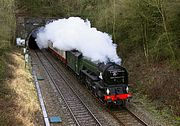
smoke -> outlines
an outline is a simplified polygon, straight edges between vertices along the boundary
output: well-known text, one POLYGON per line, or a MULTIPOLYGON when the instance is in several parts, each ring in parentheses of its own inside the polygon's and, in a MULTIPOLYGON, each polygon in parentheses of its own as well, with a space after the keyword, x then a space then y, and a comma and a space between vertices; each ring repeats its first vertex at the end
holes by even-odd
POLYGON ((84 21, 84 20, 78 17, 71 17, 67 19, 62 19, 56 20, 48 24, 43 28, 41 28, 37 34, 37 36, 36 40, 39 47, 40 48, 47 48, 48 46, 48 41, 54 42, 53 43, 53 47, 64 50, 68 51, 69 50, 75 49, 81 52, 82 52, 83 56, 90 60, 94 62, 105 62, 111 61, 120 64, 121 60, 118 56, 116 51, 117 45, 113 44, 112 37, 106 33, 101 32, 96 29, 97 28, 91 27, 91 26, 90 22, 88 20, 84 21))

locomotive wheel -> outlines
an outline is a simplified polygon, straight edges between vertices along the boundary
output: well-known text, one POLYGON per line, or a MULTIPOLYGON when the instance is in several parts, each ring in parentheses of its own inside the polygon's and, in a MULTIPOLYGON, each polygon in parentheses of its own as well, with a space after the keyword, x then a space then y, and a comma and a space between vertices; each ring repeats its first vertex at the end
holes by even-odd
POLYGON ((81 83, 84 84, 85 82, 85 76, 81 71, 79 77, 81 83))
POLYGON ((94 95, 94 91, 92 87, 90 87, 91 94, 92 92, 94 95))
POLYGON ((123 100, 121 105, 122 107, 126 107, 126 100, 123 100))
POLYGON ((95 97, 99 98, 97 92, 97 90, 95 90, 94 93, 95 97))
POLYGON ((96 90, 98 91, 95 91, 95 96, 100 99, 103 99, 103 96, 100 90, 96 90))
POLYGON ((97 99, 98 97, 96 90, 95 92, 94 90, 94 94, 97 99))
POLYGON ((86 85, 87 89, 91 90, 91 83, 90 85, 91 81, 86 75, 85 82, 86 80, 86 85))
POLYGON ((88 90, 90 90, 90 87, 88 83, 87 84, 87 81, 85 85, 88 90))

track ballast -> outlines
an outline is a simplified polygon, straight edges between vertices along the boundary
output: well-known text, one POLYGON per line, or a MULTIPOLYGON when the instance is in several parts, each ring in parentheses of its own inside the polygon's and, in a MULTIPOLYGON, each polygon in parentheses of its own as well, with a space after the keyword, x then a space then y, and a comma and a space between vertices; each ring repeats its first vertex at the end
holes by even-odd
POLYGON ((100 122, 87 106, 85 105, 83 101, 76 93, 73 89, 71 85, 74 85, 69 83, 59 71, 59 70, 56 69, 51 62, 50 63, 48 59, 46 56, 42 51, 37 50, 33 52, 38 58, 43 68, 53 83, 56 88, 58 92, 61 96, 66 104, 66 105, 72 116, 76 125, 81 126, 102 126, 101 122, 100 122))

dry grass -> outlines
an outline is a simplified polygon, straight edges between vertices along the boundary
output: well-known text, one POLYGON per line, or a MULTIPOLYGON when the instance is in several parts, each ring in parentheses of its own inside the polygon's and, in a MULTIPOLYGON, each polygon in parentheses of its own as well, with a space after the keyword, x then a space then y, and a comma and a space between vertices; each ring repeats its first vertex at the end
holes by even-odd
POLYGON ((28 70, 27 71, 24 67, 24 62, 23 57, 20 52, 19 50, 15 49, 15 50, 11 52, 6 54, 2 57, 0 58, 6 58, 0 60, 3 61, 5 65, 4 78, 1 84, 0 85, 0 113, 0 125, 8 126, 13 125, 11 126, 17 125, 30 126, 37 125, 37 120, 36 122, 37 115, 40 111, 40 109, 33 82, 31 75, 28 70))
POLYGON ((23 57, 20 52, 16 49, 11 49, 12 51, 7 51, 11 48, 15 35, 16 28, 15 11, 15 0, 0 0, 0 126, 22 126, 20 125, 27 126, 36 125, 36 123, 35 119, 37 114, 40 110, 40 107, 39 107, 37 98, 31 75, 30 75, 29 71, 24 69, 24 62, 23 57))

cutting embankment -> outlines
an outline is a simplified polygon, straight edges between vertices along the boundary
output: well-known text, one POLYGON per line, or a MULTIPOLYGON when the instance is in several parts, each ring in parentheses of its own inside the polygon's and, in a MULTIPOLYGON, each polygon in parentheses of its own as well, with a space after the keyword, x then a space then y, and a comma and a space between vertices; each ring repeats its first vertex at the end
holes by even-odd
POLYGON ((3 125, 20 125, 29 126, 38 125, 38 124, 40 117, 41 111, 40 113, 40 108, 36 94, 33 80, 31 75, 27 68, 25 70, 24 58, 19 49, 13 48, 12 47, 11 51, 3 50, 0 54, 0 124, 3 125))

